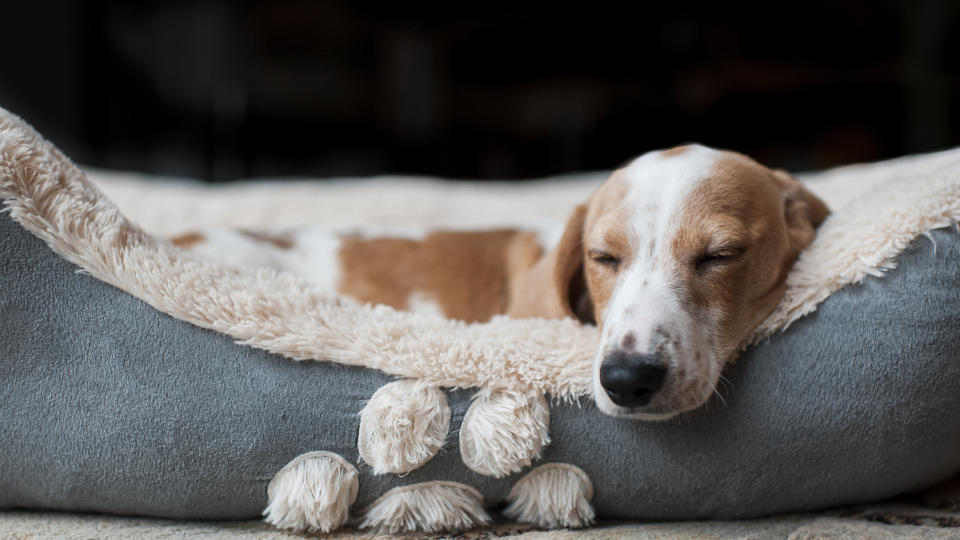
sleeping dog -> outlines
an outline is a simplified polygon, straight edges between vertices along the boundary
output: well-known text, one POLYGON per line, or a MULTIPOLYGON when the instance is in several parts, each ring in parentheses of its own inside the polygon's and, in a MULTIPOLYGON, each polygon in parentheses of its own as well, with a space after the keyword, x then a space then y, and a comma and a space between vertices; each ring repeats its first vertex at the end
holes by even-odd
POLYGON ((550 318, 573 317, 601 328, 602 340, 594 361, 594 395, 599 408, 607 414, 659 420, 699 406, 711 396, 725 364, 730 361, 753 329, 775 308, 785 292, 787 274, 801 250, 812 241, 816 228, 828 215, 827 206, 788 174, 768 169, 741 154, 692 145, 644 154, 614 172, 586 202, 573 210, 557 243, 545 246, 541 234, 520 229, 465 232, 436 231, 413 237, 357 235, 312 228, 282 235, 223 230, 192 233, 172 239, 173 244, 228 263, 274 267, 295 272, 319 285, 366 302, 438 314, 467 321, 485 321, 495 315, 550 318))

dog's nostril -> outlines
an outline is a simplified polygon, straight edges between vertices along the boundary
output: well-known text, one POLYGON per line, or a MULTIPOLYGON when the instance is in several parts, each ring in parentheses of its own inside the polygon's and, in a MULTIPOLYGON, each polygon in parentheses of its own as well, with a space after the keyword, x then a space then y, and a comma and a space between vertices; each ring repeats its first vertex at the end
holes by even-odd
POLYGON ((604 360, 600 369, 600 382, 607 395, 615 404, 626 407, 637 407, 647 405, 663 384, 667 370, 660 358, 654 355, 628 354, 620 352, 611 355, 604 360))

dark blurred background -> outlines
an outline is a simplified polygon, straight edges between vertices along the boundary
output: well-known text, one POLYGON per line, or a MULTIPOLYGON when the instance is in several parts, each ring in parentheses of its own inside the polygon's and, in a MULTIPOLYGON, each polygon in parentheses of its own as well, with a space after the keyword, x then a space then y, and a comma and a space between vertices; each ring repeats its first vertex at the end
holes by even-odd
POLYGON ((82 164, 220 181, 263 175, 315 176, 417 173, 469 178, 514 178, 611 167, 642 151, 692 141, 741 150, 768 164, 798 170, 939 149, 960 143, 960 1, 827 1, 736 3, 710 1, 634 2, 630 8, 596 1, 575 7, 502 1, 429 3, 364 1, 164 2, 61 1, 4 2, 0 52, 0 105, 24 117, 82 164))

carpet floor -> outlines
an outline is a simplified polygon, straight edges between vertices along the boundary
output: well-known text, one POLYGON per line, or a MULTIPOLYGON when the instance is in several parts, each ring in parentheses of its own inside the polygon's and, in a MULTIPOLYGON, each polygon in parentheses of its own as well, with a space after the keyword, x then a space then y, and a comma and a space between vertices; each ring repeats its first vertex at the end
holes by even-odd
MULTIPOLYGON (((867 538, 876 539, 899 538, 960 538, 960 507, 950 511, 910 505, 895 504, 838 510, 809 514, 798 514, 743 521, 700 521, 657 523, 632 523, 602 522, 590 529, 570 531, 542 531, 516 525, 502 525, 452 536, 416 534, 396 537, 406 539, 456 538, 466 540, 510 537, 525 540, 560 539, 637 539, 676 540, 693 538, 771 540, 779 539, 804 540, 835 538, 867 538)), ((261 521, 190 521, 84 514, 17 511, 0 512, 0 538, 22 540, 63 539, 69 540, 92 539, 142 539, 146 540, 177 539, 248 539, 267 540, 301 538, 305 536, 276 530, 261 521)), ((391 538, 362 532, 346 530, 328 537, 338 540, 352 540, 372 538, 391 538)))

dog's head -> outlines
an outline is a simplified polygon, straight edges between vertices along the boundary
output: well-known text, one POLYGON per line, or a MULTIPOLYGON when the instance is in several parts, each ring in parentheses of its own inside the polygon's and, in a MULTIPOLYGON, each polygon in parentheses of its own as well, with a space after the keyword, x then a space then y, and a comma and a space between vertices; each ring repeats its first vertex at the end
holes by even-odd
POLYGON ((829 215, 826 205, 785 172, 773 171, 740 154, 693 145, 642 155, 616 171, 570 218, 552 260, 554 292, 568 315, 597 323, 603 333, 594 368, 594 393, 599 408, 608 414, 646 419, 663 419, 703 404, 712 394, 723 369, 755 326, 770 314, 784 295, 786 275, 802 249, 812 241, 817 226, 829 215))

